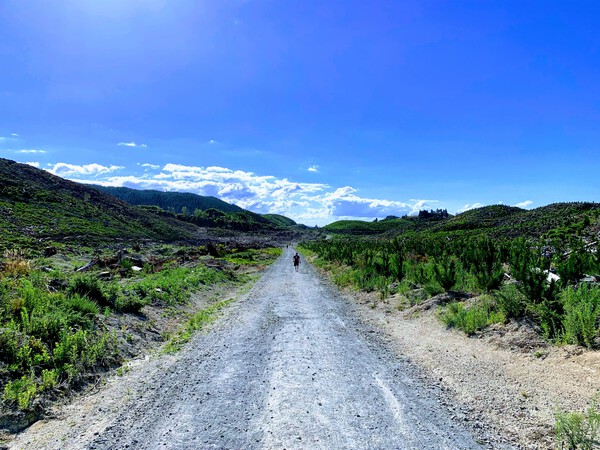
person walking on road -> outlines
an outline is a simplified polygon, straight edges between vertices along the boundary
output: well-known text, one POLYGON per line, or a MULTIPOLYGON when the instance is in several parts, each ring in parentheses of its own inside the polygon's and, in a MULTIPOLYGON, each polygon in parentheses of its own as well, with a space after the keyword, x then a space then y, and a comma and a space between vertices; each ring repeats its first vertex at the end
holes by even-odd
POLYGON ((298 253, 296 251, 296 253, 293 257, 293 262, 296 273, 297 272, 299 271, 300 259, 300 257, 298 253))

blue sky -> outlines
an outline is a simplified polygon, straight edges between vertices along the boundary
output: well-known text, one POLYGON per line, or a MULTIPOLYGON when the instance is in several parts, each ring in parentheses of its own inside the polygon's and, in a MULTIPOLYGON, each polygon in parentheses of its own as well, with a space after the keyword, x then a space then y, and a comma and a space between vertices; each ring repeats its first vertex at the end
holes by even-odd
POLYGON ((31 164, 73 180, 131 187, 186 191, 217 196, 255 211, 282 213, 311 226, 349 217, 366 219, 414 213, 423 208, 446 208, 452 213, 482 205, 502 203, 532 208, 559 201, 600 201, 600 32, 600 2, 593 1, 421 1, 113 0, 0 0, 0 156, 31 164))

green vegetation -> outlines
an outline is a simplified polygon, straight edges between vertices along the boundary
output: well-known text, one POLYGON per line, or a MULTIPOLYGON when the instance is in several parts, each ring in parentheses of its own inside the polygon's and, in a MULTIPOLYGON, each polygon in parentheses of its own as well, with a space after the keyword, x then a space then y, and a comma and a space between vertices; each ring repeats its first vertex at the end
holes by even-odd
POLYGON ((160 217, 156 215, 122 203, 110 196, 89 187, 62 179, 44 171, 29 166, 0 158, 0 227, 2 234, 0 241, 0 251, 15 248, 40 249, 39 241, 74 242, 78 245, 94 245, 111 240, 129 240, 152 239, 171 241, 192 238, 195 230, 192 225, 169 217, 160 217))
POLYGON ((102 371, 120 365, 124 358, 121 347, 131 339, 131 320, 122 318, 124 314, 143 315, 146 306, 164 311, 163 316, 174 317, 184 315, 189 317, 186 327, 169 341, 168 348, 171 352, 189 340, 194 332, 213 320, 215 314, 230 301, 218 302, 199 312, 189 311, 189 296, 205 287, 228 283, 245 282, 249 279, 242 268, 272 263, 281 253, 281 249, 230 249, 223 245, 216 247, 219 257, 208 256, 208 247, 178 247, 162 245, 148 248, 144 257, 121 249, 115 256, 104 256, 96 250, 96 264, 88 271, 70 275, 69 261, 77 257, 64 254, 30 261, 25 252, 16 250, 5 251, 0 261, 0 396, 6 406, 32 411, 41 407, 40 399, 52 399, 97 378, 102 371), (107 323, 122 324, 118 329, 107 323))
POLYGON ((298 224, 293 220, 284 216, 276 214, 263 214, 262 217, 268 220, 277 226, 281 228, 287 228, 296 226, 298 224))
POLYGON ((163 350, 166 353, 174 353, 181 349, 183 345, 190 341, 195 332, 201 329, 215 320, 218 312, 233 301, 232 299, 219 302, 207 308, 197 312, 186 322, 185 326, 169 339, 163 350))
POLYGON ((332 223, 322 228, 327 232, 357 235, 379 234, 391 231, 398 232, 404 232, 419 229, 420 222, 416 219, 406 218, 396 218, 374 222, 367 222, 356 220, 345 220, 332 223))
POLYGON ((0 279, 0 382, 5 380, 2 400, 16 403, 20 409, 28 409, 37 395, 55 388, 58 384, 69 387, 77 387, 96 371, 112 366, 120 361, 116 348, 114 336, 101 330, 96 319, 100 308, 92 298, 73 292, 52 292, 46 287, 50 280, 44 272, 33 271, 27 274, 5 273, 0 279))
POLYGON ((587 285, 583 285, 576 289, 569 287, 561 293, 561 302, 564 306, 564 317, 563 321, 564 329, 564 341, 571 344, 580 344, 590 348, 596 343, 594 341, 598 333, 598 319, 600 316, 600 289, 595 288, 591 288, 587 285))
POLYGON ((468 308, 465 307, 463 303, 458 302, 452 303, 441 312, 441 320, 449 327, 454 327, 462 330, 469 335, 481 330, 494 323, 503 323, 506 318, 505 314, 501 311, 496 310, 493 300, 483 297, 478 303, 468 308))
POLYGON ((282 254, 282 250, 279 248, 268 248, 264 249, 253 249, 241 250, 235 249, 223 258, 226 261, 236 264, 249 265, 251 266, 269 264, 275 261, 282 254))
POLYGON ((141 279, 128 285, 126 292, 138 297, 143 302, 163 306, 173 306, 184 303, 188 300, 191 293, 204 285, 209 285, 225 281, 233 275, 200 265, 192 268, 184 267, 176 267, 169 269, 165 269, 157 273, 148 274, 141 279))
POLYGON ((590 450, 600 448, 600 397, 596 396, 592 401, 591 405, 585 413, 575 412, 567 412, 559 411, 555 413, 556 421, 555 429, 557 448, 572 450, 590 450))
POLYGON ((113 196, 129 204, 134 205, 156 206, 163 210, 181 214, 189 214, 196 210, 205 211, 213 209, 226 213, 232 213, 243 212, 243 209, 235 205, 230 204, 212 196, 202 196, 192 193, 170 192, 166 192, 154 190, 141 190, 122 187, 110 187, 106 186, 90 185, 90 186, 113 196))
POLYGON ((591 226, 600 216, 600 203, 575 202, 553 204, 531 210, 527 210, 504 205, 493 205, 475 209, 454 216, 446 215, 441 211, 420 212, 419 216, 386 219, 372 222, 356 221, 337 221, 322 228, 327 232, 346 235, 379 235, 385 238, 392 238, 411 232, 446 235, 459 235, 471 237, 515 238, 520 237, 565 241, 569 240, 571 236, 584 236, 591 226))
MULTIPOLYGON (((599 223, 597 204, 565 204, 548 206, 548 211, 573 214, 572 219, 582 226, 572 227, 563 219, 546 217, 547 222, 555 224, 560 228, 537 234, 537 238, 512 237, 502 232, 506 224, 527 213, 517 208, 498 206, 483 208, 446 219, 440 214, 429 213, 427 222, 422 218, 391 219, 374 223, 363 222, 362 226, 371 229, 362 237, 336 237, 328 240, 303 242, 301 247, 317 257, 316 263, 330 271, 336 283, 369 292, 378 291, 381 299, 397 294, 402 299, 401 304, 407 307, 446 290, 451 300, 456 290, 475 300, 452 302, 440 310, 440 318, 447 326, 458 328, 471 335, 493 323, 501 323, 512 318, 528 317, 540 327, 544 337, 553 342, 574 344, 594 348, 599 345, 600 289, 599 285, 580 282, 584 274, 600 274, 600 256, 592 239, 599 223), (375 238, 370 235, 383 222, 396 223, 413 220, 416 229, 391 238, 387 233, 375 238), (565 230, 571 230, 573 234, 556 238, 565 230)), ((352 225, 348 234, 355 234, 359 227, 352 225)), ((348 222, 338 222, 333 229, 348 222)))

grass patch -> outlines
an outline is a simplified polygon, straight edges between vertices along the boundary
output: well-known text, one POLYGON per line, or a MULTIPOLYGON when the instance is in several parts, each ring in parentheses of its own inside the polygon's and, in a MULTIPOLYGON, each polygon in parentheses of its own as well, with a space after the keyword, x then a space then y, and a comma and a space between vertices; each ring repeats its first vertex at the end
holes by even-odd
POLYGON ((144 301, 167 306, 172 306, 184 304, 189 298, 191 293, 205 286, 224 281, 231 280, 231 276, 225 272, 199 265, 193 268, 181 267, 172 268, 163 270, 157 273, 148 274, 142 279, 127 286, 126 291, 134 294, 144 302, 144 301))
POLYGON ((500 311, 497 311, 494 304, 489 297, 483 295, 478 303, 467 308, 462 302, 451 303, 441 311, 440 318, 449 328, 457 328, 465 332, 466 334, 471 335, 494 323, 502 323, 506 320, 506 316, 500 311))
POLYGON ((230 254, 226 255, 223 259, 234 264, 245 265, 250 266, 270 264, 282 255, 283 249, 271 247, 272 248, 256 249, 249 249, 241 251, 234 251, 230 254))
POLYGON ((233 299, 229 299, 217 303, 194 314, 178 332, 173 335, 165 345, 163 349, 163 353, 174 353, 180 350, 186 343, 190 341, 195 332, 203 328, 216 320, 217 313, 230 303, 234 301, 233 299))
POLYGON ((557 448, 572 450, 590 450, 600 448, 600 395, 597 395, 592 401, 591 405, 585 413, 557 411, 555 415, 556 422, 555 426, 556 440, 557 448))

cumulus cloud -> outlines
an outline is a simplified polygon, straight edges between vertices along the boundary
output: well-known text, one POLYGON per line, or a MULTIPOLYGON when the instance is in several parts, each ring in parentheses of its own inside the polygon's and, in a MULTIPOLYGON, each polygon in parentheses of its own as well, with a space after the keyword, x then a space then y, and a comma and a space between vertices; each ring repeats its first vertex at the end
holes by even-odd
POLYGON ((108 167, 95 164, 79 166, 60 163, 50 167, 51 172, 81 182, 89 182, 109 186, 121 186, 138 189, 152 189, 165 191, 191 192, 201 195, 218 197, 226 201, 258 213, 278 213, 311 225, 317 224, 322 225, 338 219, 370 219, 392 215, 400 216, 417 212, 435 201, 413 199, 407 202, 359 196, 358 190, 350 186, 335 187, 322 183, 310 183, 296 182, 288 179, 246 171, 217 166, 191 166, 169 163, 158 170, 158 166, 146 163, 139 165, 149 169, 141 176, 112 173, 123 168, 119 166, 108 167))
POLYGON ((514 205, 513 206, 521 208, 526 208, 534 203, 532 202, 534 201, 528 200, 521 202, 514 205))
POLYGON ((50 166, 51 168, 47 170, 54 174, 62 177, 81 176, 97 176, 110 173, 125 168, 122 166, 111 165, 109 167, 94 163, 85 165, 75 165, 61 162, 50 166))
POLYGON ((44 150, 36 149, 21 149, 17 150, 12 150, 16 153, 25 154, 41 154, 48 153, 44 150))
POLYGON ((142 148, 147 148, 147 145, 145 144, 137 144, 136 142, 132 141, 130 142, 120 142, 116 145, 121 146, 123 146, 135 148, 135 147, 142 148))
POLYGON ((312 165, 307 168, 307 171, 315 173, 319 171, 319 166, 317 165, 312 165))
POLYGON ((40 167, 40 163, 38 162, 25 162, 25 164, 38 168, 40 167))
POLYGON ((407 215, 414 216, 418 215, 419 211, 433 208, 434 204, 439 202, 437 200, 427 199, 409 199, 412 204, 412 211, 407 215))
POLYGON ((466 211, 478 208, 485 206, 484 204, 480 203, 474 203, 472 204, 467 204, 461 208, 456 211, 458 213, 466 212, 466 211))
POLYGON ((19 137, 19 134, 15 133, 11 133, 11 136, 14 137, 19 137))
POLYGON ((420 209, 426 206, 428 202, 435 202, 427 200, 412 200, 408 202, 362 197, 357 194, 358 190, 350 186, 346 186, 327 193, 319 198, 323 206, 329 213, 329 215, 338 218, 361 218, 370 219, 379 217, 412 215, 420 209))

